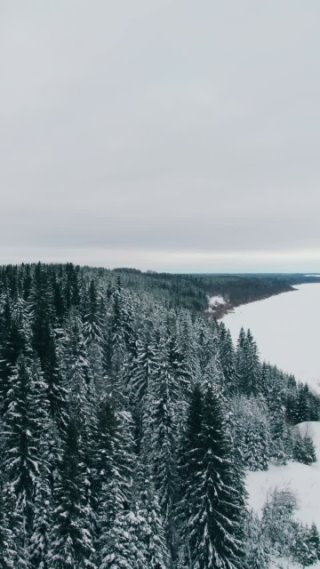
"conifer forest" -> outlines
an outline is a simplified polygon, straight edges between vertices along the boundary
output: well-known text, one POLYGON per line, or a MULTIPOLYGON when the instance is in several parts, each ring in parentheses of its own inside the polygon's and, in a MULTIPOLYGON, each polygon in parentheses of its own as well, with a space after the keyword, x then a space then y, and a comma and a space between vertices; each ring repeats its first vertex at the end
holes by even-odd
POLYGON ((268 470, 270 462, 283 464, 292 459, 309 465, 316 460, 312 439, 301 436, 294 426, 300 422, 320 420, 320 400, 306 385, 259 359, 258 347, 250 330, 242 330, 235 346, 223 322, 207 318, 202 301, 197 304, 194 289, 189 292, 194 301, 177 302, 177 282, 162 275, 84 268, 72 265, 38 265, 0 266, 0 569, 268 569, 276 552, 303 566, 311 565, 320 558, 320 539, 316 526, 307 527, 294 518, 295 502, 290 492, 274 492, 259 518, 248 508, 245 478, 247 471, 268 470))

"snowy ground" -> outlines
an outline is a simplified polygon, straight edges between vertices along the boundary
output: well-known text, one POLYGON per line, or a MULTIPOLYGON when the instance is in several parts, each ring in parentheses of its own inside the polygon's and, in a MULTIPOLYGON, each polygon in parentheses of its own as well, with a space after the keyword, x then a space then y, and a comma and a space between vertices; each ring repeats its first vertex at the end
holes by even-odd
MULTIPOLYGON (((312 465, 308 466, 295 462, 291 462, 284 466, 277 466, 271 465, 268 471, 253 472, 249 472, 247 476, 247 488, 249 495, 249 507, 259 514, 269 497, 276 488, 279 490, 289 490, 297 497, 297 506, 296 517, 304 523, 310 525, 314 522, 320 531, 320 422, 301 423, 299 426, 302 434, 307 432, 312 438, 315 444, 318 461, 312 465)), ((283 568, 294 569, 295 566, 292 563, 288 565, 284 563, 283 568)), ((320 569, 320 562, 312 566, 313 569, 320 569)))
MULTIPOLYGON (((271 564, 269 569, 301 569, 301 565, 298 565, 292 562, 285 559, 278 559, 271 563, 271 564)), ((319 569, 319 564, 315 565, 311 565, 311 569, 319 569)))
POLYGON ((262 359, 277 366, 284 371, 294 374, 298 380, 306 382, 316 391, 320 393, 319 327, 320 309, 320 284, 307 284, 296 287, 297 291, 285 293, 263 300, 240 306, 223 318, 226 327, 230 329, 234 342, 238 337, 240 328, 250 329, 257 343, 262 359))

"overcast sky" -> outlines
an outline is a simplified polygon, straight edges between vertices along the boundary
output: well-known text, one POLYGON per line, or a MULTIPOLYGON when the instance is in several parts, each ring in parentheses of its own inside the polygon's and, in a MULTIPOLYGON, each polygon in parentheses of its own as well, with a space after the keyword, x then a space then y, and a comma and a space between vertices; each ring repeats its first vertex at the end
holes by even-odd
POLYGON ((0 263, 36 260, 67 261, 106 266, 134 266, 144 269, 179 271, 320 271, 320 0, 31 0, 0 0, 0 263))

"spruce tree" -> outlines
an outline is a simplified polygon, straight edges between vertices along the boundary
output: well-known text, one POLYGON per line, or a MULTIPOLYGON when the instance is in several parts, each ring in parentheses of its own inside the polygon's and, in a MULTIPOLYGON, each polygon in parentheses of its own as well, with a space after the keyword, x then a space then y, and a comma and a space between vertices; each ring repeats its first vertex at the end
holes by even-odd
POLYGON ((143 553, 144 561, 144 566, 150 569, 168 569, 169 565, 169 552, 167 547, 166 534, 157 492, 154 486, 152 478, 148 471, 148 467, 141 467, 140 472, 138 471, 136 475, 137 485, 137 492, 135 508, 138 522, 137 529, 138 542, 143 553))
POLYGON ((235 367, 235 355, 231 336, 230 331, 226 329, 223 323, 220 325, 219 336, 219 351, 221 364, 224 377, 225 381, 225 390, 228 395, 235 394, 238 390, 237 379, 235 367))
POLYGON ((244 567, 244 559, 242 535, 242 526, 244 510, 243 496, 239 492, 241 484, 237 485, 235 479, 235 472, 229 456, 229 447, 225 435, 225 423, 218 397, 211 385, 207 384, 204 389, 204 393, 200 404, 198 393, 194 394, 190 409, 186 434, 186 445, 187 450, 185 473, 185 492, 181 499, 182 503, 181 508, 185 516, 184 520, 190 566, 195 569, 234 568, 244 567), (197 427, 194 433, 191 428, 192 423, 197 427), (200 416, 196 417, 196 412, 200 412, 200 416))
POLYGON ((52 496, 49 473, 44 468, 36 483, 34 499, 34 516, 33 527, 31 536, 29 549, 30 561, 30 567, 37 569, 50 569, 50 561, 49 557, 50 553, 50 542, 52 522, 52 496))
POLYGON ((89 483, 87 467, 85 461, 85 452, 78 423, 75 419, 70 419, 66 430, 63 459, 60 465, 54 491, 54 505, 52 526, 50 539, 49 566, 53 569, 72 569, 76 567, 80 569, 96 569, 94 558, 94 518, 88 494, 89 483))
POLYGON ((35 487, 43 460, 40 443, 42 434, 46 424, 48 406, 47 397, 47 391, 39 365, 37 361, 33 362, 25 356, 20 356, 12 374, 9 379, 8 404, 3 420, 4 442, 4 450, 2 460, 2 468, 5 478, 5 482, 15 491, 17 507, 21 511, 28 535, 32 529, 33 517, 33 503, 35 487))
POLYGON ((167 358, 167 353, 164 340, 159 346, 159 365, 151 401, 151 414, 149 428, 151 432, 149 449, 150 453, 149 458, 156 488, 159 494, 161 509, 167 534, 167 540, 172 556, 175 556, 175 530, 173 522, 173 514, 175 507, 175 500, 177 485, 177 452, 178 420, 177 405, 180 400, 180 387, 173 374, 167 358))
POLYGON ((22 530, 22 524, 16 524, 17 521, 12 514, 14 510, 15 498, 12 496, 10 487, 4 488, 4 485, 0 477, 0 569, 14 569, 17 567, 25 569, 27 564, 27 559, 23 565, 23 555, 19 555, 19 545, 15 538, 18 532, 22 530))
POLYGON ((96 455, 98 459, 98 486, 99 490, 95 504, 97 513, 97 564, 99 568, 113 567, 112 563, 118 562, 120 567, 140 567, 144 566, 131 564, 135 556, 139 557, 136 529, 138 521, 134 512, 132 492, 133 488, 134 461, 133 424, 132 419, 128 413, 115 414, 110 404, 102 407, 98 426, 103 428, 103 432, 98 437, 96 455), (107 448, 105 453, 104 442, 107 448))

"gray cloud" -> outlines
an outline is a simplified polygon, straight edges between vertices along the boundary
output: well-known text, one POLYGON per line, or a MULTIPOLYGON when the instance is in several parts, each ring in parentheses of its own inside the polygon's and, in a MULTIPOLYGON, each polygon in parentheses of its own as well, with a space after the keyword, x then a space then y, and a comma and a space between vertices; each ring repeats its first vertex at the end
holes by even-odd
POLYGON ((177 270, 302 270, 315 270, 320 260, 319 187, 320 112, 319 42, 318 29, 320 6, 316 0, 304 4, 297 0, 286 0, 258 3, 254 0, 195 3, 191 0, 86 1, 72 0, 54 2, 6 0, 0 5, 0 185, 1 199, 0 260, 63 260, 106 265, 134 265, 146 268, 177 270))

